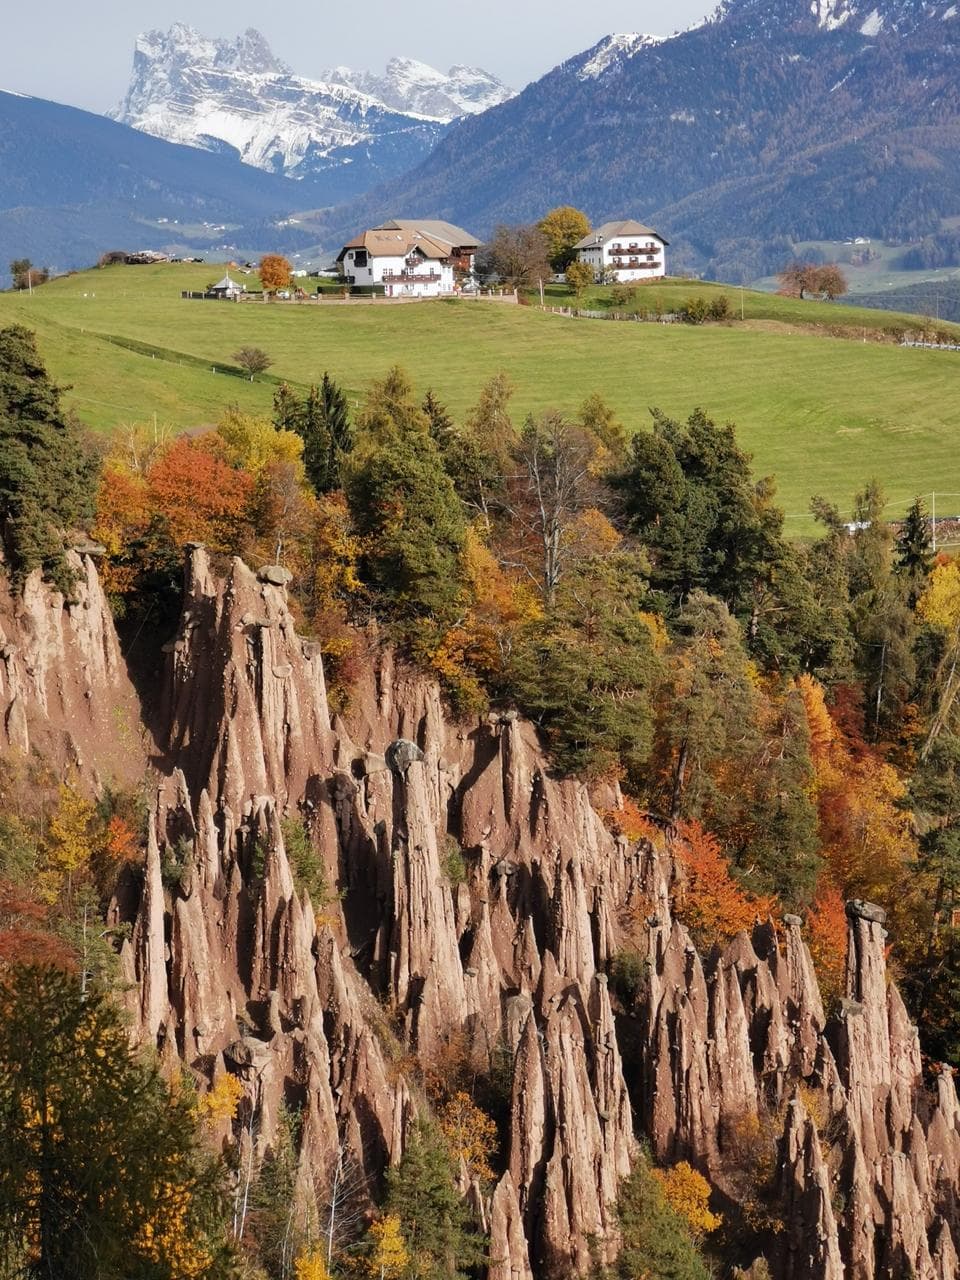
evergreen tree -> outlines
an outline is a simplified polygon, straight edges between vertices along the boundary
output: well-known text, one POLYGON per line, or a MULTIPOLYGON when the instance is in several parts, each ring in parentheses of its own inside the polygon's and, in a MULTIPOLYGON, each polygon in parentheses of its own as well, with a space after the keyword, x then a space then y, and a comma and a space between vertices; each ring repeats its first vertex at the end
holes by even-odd
POLYGON ((59 389, 51 382, 37 350, 33 333, 16 324, 0 331, 0 532, 6 549, 13 582, 18 586, 33 569, 41 566, 45 576, 67 593, 73 583, 65 557, 65 532, 91 518, 97 481, 97 464, 76 423, 63 413, 59 389))
POLYGON ((910 506, 896 541, 897 571, 908 584, 908 605, 913 609, 925 586, 933 565, 933 561, 928 516, 922 499, 918 496, 910 506))
POLYGON ((686 1221, 667 1202, 662 1186, 651 1170, 647 1157, 641 1155, 632 1174, 622 1184, 617 1207, 622 1236, 622 1249, 612 1271, 619 1280, 635 1280, 639 1277, 655 1277, 659 1280, 709 1280, 709 1273, 697 1249, 686 1221))
POLYGON ((312 386, 304 403, 296 429, 304 440, 304 467, 311 486, 318 495, 339 489, 342 484, 342 467, 345 455, 350 454, 354 442, 345 393, 325 372, 319 387, 312 386))
POLYGON ((201 1149, 189 1089, 168 1087, 156 1069, 142 1064, 130 1047, 127 1027, 105 996, 90 990, 83 996, 77 977, 52 968, 15 968, 0 981, 0 1254, 9 1274, 77 1280, 208 1280, 228 1274, 219 1224, 222 1207, 217 1166, 201 1149))
POLYGON ((683 425, 655 410, 652 431, 635 434, 626 466, 610 481, 620 498, 621 515, 631 533, 638 537, 651 552, 651 586, 665 593, 675 609, 696 589, 721 599, 744 625, 750 651, 777 665, 803 646, 793 629, 806 613, 795 555, 783 537, 783 512, 775 505, 773 481, 752 479, 749 456, 737 446, 733 425, 717 426, 699 409, 683 425), (784 599, 784 586, 792 588, 795 599, 784 599))
POLYGON ((285 381, 277 389, 274 395, 272 419, 277 431, 294 431, 300 433, 303 411, 303 403, 285 381))
POLYGON ((907 583, 895 573, 893 536, 884 516, 885 503, 883 494, 877 482, 871 482, 856 496, 854 506, 854 535, 848 546, 848 568, 852 626, 857 644, 857 668, 863 684, 865 719, 875 741, 884 729, 895 733, 902 726, 904 706, 910 701, 916 674, 914 650, 917 628, 913 612, 907 603, 907 583))
POLYGON ((636 781, 649 754, 652 738, 652 692, 660 668, 653 645, 652 619, 642 613, 647 597, 646 560, 635 554, 624 552, 584 560, 561 582, 554 606, 545 622, 532 624, 514 650, 511 677, 514 692, 525 712, 541 724, 560 770, 592 777, 630 774, 636 781))
POLYGON ((392 604, 399 617, 431 617, 440 624, 454 616, 461 593, 463 576, 461 560, 467 528, 464 512, 429 431, 429 420, 412 398, 412 388, 401 370, 394 370, 371 388, 360 419, 362 443, 351 459, 344 486, 354 525, 364 544, 364 576, 371 587, 392 604))
POLYGON ((398 1218, 409 1261, 403 1275, 420 1280, 456 1280, 478 1269, 485 1260, 484 1239, 472 1222, 469 1207, 457 1189, 454 1167, 445 1143, 434 1125, 421 1118, 413 1129, 401 1162, 387 1173, 386 1214, 398 1218))
POLYGON ((457 433, 457 429, 453 420, 446 407, 437 397, 432 389, 428 389, 421 407, 429 422, 429 429, 431 437, 442 455, 445 455, 457 433))

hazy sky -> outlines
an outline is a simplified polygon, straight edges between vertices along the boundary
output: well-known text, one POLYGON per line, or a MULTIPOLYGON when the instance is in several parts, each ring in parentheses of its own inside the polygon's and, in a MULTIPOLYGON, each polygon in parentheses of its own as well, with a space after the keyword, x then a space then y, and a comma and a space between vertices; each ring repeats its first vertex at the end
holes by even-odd
POLYGON ((184 21, 208 36, 233 36, 250 25, 261 30, 280 58, 306 77, 337 63, 379 71, 391 54, 411 55, 446 70, 453 62, 481 65, 518 88, 611 32, 640 31, 667 35, 701 18, 716 7, 716 0, 673 0, 669 5, 648 0, 609 0, 595 5, 584 0, 475 0, 469 5, 442 0, 363 0, 357 5, 338 0, 287 0, 271 5, 244 0, 60 0, 4 0, 0 52, 0 88, 36 95, 102 112, 119 102, 129 78, 134 41, 139 31, 184 21))

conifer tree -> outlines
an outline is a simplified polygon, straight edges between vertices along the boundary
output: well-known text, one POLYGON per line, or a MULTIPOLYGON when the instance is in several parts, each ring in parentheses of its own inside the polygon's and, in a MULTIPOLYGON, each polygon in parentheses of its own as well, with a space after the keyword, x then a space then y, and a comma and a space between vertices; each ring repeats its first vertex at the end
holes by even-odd
POLYGON ((617 1208, 622 1234, 622 1250, 612 1272, 620 1280, 632 1280, 645 1276, 656 1277, 660 1280, 708 1280, 709 1273, 697 1249, 688 1226, 682 1217, 668 1202, 661 1185, 651 1169, 646 1156, 641 1156, 632 1174, 622 1185, 617 1208))
POLYGON ((274 394, 272 420, 278 431, 298 431, 303 412, 303 403, 286 382, 279 386, 274 394))
POLYGON ((92 451, 88 448, 76 423, 62 409, 59 390, 51 381, 39 355, 33 333, 16 324, 0 331, 0 533, 7 552, 13 585, 19 585, 32 570, 41 566, 46 577, 68 593, 72 580, 65 556, 65 533, 88 520, 92 515, 97 478, 97 465, 92 451))
POLYGON ((432 389, 427 389, 421 408, 429 421, 429 429, 431 437, 443 456, 449 447, 457 432, 455 424, 445 405, 438 399, 432 389))
POLYGON ((361 444, 352 457, 346 476, 346 494, 354 524, 365 545, 364 565, 367 582, 404 618, 428 616, 441 623, 454 615, 461 594, 463 577, 461 560, 466 536, 466 522, 463 510, 429 431, 429 420, 413 399, 411 385, 401 370, 395 369, 372 387, 360 418, 361 444))
POLYGON ((324 372, 320 387, 312 386, 304 402, 294 427, 304 439, 304 466, 307 477, 314 491, 319 495, 339 489, 342 483, 341 471, 344 458, 353 449, 353 436, 345 393, 339 385, 324 372))
POLYGON ((925 586, 933 565, 929 521, 922 498, 918 496, 914 500, 904 519, 896 544, 897 571, 908 585, 908 604, 913 609, 925 586))
POLYGON ((445 1141, 432 1124, 422 1118, 414 1128, 402 1160, 387 1176, 386 1215, 398 1218, 405 1248, 410 1260, 406 1274, 416 1276, 418 1280, 458 1280, 484 1261, 484 1241, 471 1220, 469 1207, 457 1189, 453 1165, 445 1141))

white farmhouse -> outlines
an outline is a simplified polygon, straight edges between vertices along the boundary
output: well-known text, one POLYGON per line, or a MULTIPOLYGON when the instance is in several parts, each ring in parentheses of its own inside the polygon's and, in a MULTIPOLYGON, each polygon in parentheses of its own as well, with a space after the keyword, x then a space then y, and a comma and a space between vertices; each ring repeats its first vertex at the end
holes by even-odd
POLYGON ((358 286, 383 285, 386 297, 433 297, 454 293, 460 280, 472 274, 479 241, 468 232, 449 223, 437 220, 394 220, 358 235, 341 249, 337 262, 346 283, 358 286))
POLYGON ((575 245, 579 259, 593 268, 596 282, 611 280, 622 283, 661 278, 666 274, 665 250, 669 243, 652 229, 636 221, 626 220, 605 223, 587 235, 575 245))

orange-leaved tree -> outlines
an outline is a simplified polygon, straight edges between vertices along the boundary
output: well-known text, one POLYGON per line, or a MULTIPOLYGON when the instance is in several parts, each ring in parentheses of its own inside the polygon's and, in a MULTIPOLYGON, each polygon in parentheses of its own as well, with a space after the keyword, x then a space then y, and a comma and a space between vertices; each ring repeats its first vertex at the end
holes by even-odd
POLYGON ((798 682, 810 730, 811 756, 814 768, 814 794, 818 815, 818 836, 830 883, 842 896, 870 898, 896 914, 903 905, 917 851, 911 816, 905 805, 906 787, 894 767, 868 747, 856 732, 853 720, 844 713, 844 731, 827 705, 824 690, 816 680, 804 674, 798 682))
POLYGON ((676 906, 678 914, 704 943, 723 942, 776 912, 775 900, 768 897, 751 897, 734 879, 718 840, 695 819, 678 823, 679 840, 675 846, 675 852, 686 874, 687 883, 684 891, 677 896, 676 906))
POLYGON ((148 473, 148 495, 152 507, 165 521, 171 540, 177 545, 191 540, 204 542, 214 551, 237 553, 243 544, 254 485, 253 476, 231 466, 225 456, 226 446, 213 432, 196 439, 181 436, 153 463, 148 473))
POLYGON ((258 272, 262 286, 265 292, 271 292, 288 287, 292 277, 292 268, 290 262, 280 254, 267 254, 262 257, 259 264, 258 272))
POLYGON ((837 999, 844 994, 848 929, 843 897, 837 887, 824 878, 818 886, 816 898, 806 920, 807 940, 822 995, 828 1000, 837 999))

